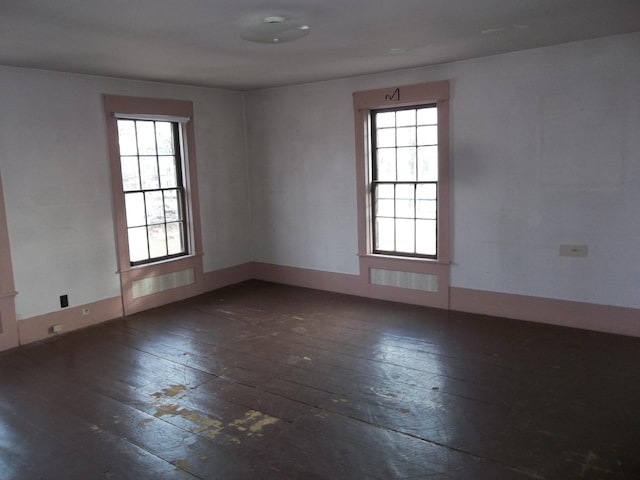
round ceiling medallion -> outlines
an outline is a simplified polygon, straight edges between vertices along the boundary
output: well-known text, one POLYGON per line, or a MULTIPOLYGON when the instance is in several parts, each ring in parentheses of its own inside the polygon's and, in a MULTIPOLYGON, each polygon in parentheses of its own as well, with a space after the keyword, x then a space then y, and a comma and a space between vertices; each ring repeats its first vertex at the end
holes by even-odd
POLYGON ((283 16, 274 15, 263 17, 260 21, 245 27, 240 34, 243 39, 253 42, 270 44, 283 43, 293 41, 301 38, 305 36, 309 33, 310 29, 308 25, 293 21, 283 16))

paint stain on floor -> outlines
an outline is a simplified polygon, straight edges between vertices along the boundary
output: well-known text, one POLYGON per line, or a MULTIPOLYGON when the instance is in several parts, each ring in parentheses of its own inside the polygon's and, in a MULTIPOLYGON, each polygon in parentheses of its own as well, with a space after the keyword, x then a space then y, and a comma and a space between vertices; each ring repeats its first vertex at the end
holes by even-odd
POLYGON ((170 385, 169 387, 162 390, 162 392, 157 392, 151 395, 157 398, 166 397, 174 397, 187 389, 184 385, 170 385))
POLYGON ((249 410, 243 418, 237 419, 227 425, 234 428, 241 432, 248 432, 248 436, 255 434, 260 434, 263 428, 269 425, 279 422, 279 419, 255 410, 249 410))
MULTIPOLYGON (((192 410, 170 400, 171 403, 164 403, 163 399, 173 398, 186 389, 183 385, 171 385, 171 386, 151 395, 156 398, 151 404, 156 410, 153 416, 159 419, 166 416, 175 418, 170 423, 177 422, 192 433, 214 440, 227 428, 235 432, 240 432, 247 436, 262 436, 263 429, 280 421, 280 419, 256 410, 248 410, 243 417, 235 419, 226 425, 220 420, 209 416, 201 412, 192 410)), ((228 433, 228 442, 240 445, 241 439, 228 433)), ((154 420, 150 418, 142 421, 143 425, 154 420)))
POLYGON ((204 414, 182 407, 177 404, 168 404, 164 405, 156 405, 157 410, 154 414, 155 417, 160 418, 166 415, 180 418, 187 421, 191 426, 188 430, 192 432, 211 439, 215 439, 223 429, 223 425, 221 421, 204 414))

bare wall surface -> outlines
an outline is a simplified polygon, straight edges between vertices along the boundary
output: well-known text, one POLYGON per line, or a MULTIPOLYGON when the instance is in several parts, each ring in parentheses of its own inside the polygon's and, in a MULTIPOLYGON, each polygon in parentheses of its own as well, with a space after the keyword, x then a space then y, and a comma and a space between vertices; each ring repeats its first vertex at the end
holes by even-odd
POLYGON ((205 272, 250 261, 249 224, 243 122, 242 97, 240 93, 221 90, 156 84, 6 67, 0 67, 0 158, 15 279, 17 312, 21 319, 59 310, 59 295, 68 294, 71 306, 86 304, 120 295, 116 258, 105 125, 102 101, 103 93, 193 100, 195 110, 196 143, 202 220, 205 272))
POLYGON ((453 257, 451 286, 456 287, 636 308, 640 306, 638 283, 640 223, 640 103, 636 88, 640 83, 640 33, 514 53, 421 69, 247 93, 248 148, 251 176, 254 261, 351 274, 358 274, 353 124, 351 97, 353 91, 449 79, 452 86, 451 133, 453 257), (560 245, 588 245, 588 257, 560 257, 560 245))
POLYGON ((111 300, 119 295, 104 119, 101 95, 105 93, 194 100, 205 273, 254 262, 356 276, 358 272, 352 92, 362 90, 446 79, 452 81, 451 130, 453 260, 450 285, 461 289, 514 294, 634 308, 640 307, 638 284, 640 221, 640 98, 635 91, 640 81, 640 33, 425 68, 247 93, 168 85, 0 67, 0 160, 19 314, 22 319, 59 311, 58 296, 68 293, 71 307, 111 300), (560 245, 588 245, 587 257, 560 257, 560 245))
POLYGON ((356 244, 357 240, 353 123, 351 90, 347 88, 335 88, 346 82, 330 82, 250 93, 246 101, 247 120, 248 156, 250 163, 254 261, 346 273, 357 273, 358 267, 356 244))

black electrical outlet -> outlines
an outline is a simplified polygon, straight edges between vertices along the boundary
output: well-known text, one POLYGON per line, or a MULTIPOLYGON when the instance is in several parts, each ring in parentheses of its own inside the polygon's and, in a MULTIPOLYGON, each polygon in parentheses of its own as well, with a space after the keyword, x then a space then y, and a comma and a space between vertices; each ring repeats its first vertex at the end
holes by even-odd
POLYGON ((61 308, 63 308, 68 307, 69 304, 68 299, 68 295, 65 294, 60 296, 60 304, 61 308))

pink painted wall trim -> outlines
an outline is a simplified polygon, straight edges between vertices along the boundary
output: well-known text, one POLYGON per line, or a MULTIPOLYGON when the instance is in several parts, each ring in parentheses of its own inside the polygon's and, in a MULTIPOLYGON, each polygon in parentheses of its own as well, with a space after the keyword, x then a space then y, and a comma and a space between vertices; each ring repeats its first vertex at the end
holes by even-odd
POLYGON ((449 303, 450 264, 428 260, 407 259, 372 255, 370 256, 360 256, 360 273, 361 281, 368 284, 366 297, 379 298, 387 300, 446 309, 449 303), (438 279, 438 292, 432 292, 418 291, 404 288, 376 285, 369 283, 371 268, 435 275, 438 279))
MULTIPOLYGON (((362 276, 254 262, 202 274, 205 290, 196 294, 210 291, 247 280, 254 279, 363 297, 474 313, 603 332, 640 337, 640 310, 627 308, 568 301, 450 287, 450 305, 436 305, 438 299, 428 292, 369 284, 362 276)), ((120 296, 17 321, 20 346, 55 336, 50 331, 51 325, 60 324, 64 333, 120 317, 124 314, 120 296), (90 308, 90 315, 81 315, 84 308, 90 308)), ((163 304, 182 299, 171 300, 173 293, 163 292, 152 296, 165 297, 157 303, 163 304)), ((17 343, 6 348, 16 347, 17 343)))
POLYGON ((104 95, 104 101, 110 162, 118 261, 121 284, 123 308, 126 315, 194 296, 204 291, 202 280, 202 250, 201 219, 198 190, 193 113, 193 103, 189 101, 108 95, 104 95), (185 117, 191 119, 183 125, 186 136, 185 161, 188 167, 185 177, 186 187, 189 193, 188 214, 191 233, 191 255, 174 260, 136 267, 130 267, 128 255, 128 244, 124 198, 122 188, 117 127, 114 114, 149 115, 167 115, 185 117), (134 299, 132 287, 133 281, 193 268, 195 280, 193 284, 134 299))
POLYGON ((360 296, 365 296, 366 289, 362 286, 359 275, 353 275, 331 272, 272 264, 253 262, 253 278, 260 280, 277 283, 334 292, 360 296))
POLYGON ((640 337, 640 310, 631 308, 586 303, 563 300, 494 292, 452 287, 450 297, 450 310, 461 311, 508 318, 617 334, 640 337))
POLYGON ((439 308, 447 308, 448 294, 448 266, 441 266, 446 275, 444 293, 435 293, 409 289, 370 284, 368 271, 359 275, 354 275, 293 267, 262 263, 254 263, 254 278, 265 281, 341 293, 364 297, 439 308))
POLYGON ((112 298, 103 300, 83 305, 67 308, 46 314, 19 320, 18 323, 18 328, 20 340, 20 345, 23 345, 55 336, 50 330, 53 325, 58 324, 62 325, 62 333, 68 332, 78 329, 98 324, 110 320, 122 317, 123 316, 121 297, 114 297, 112 298), (89 315, 82 315, 82 309, 89 308, 89 315))
POLYGON ((369 204, 369 158, 367 125, 370 110, 374 109, 417 105, 435 102, 438 107, 438 160, 439 166, 438 229, 438 261, 445 263, 450 262, 449 179, 449 122, 449 102, 450 90, 448 81, 440 81, 420 84, 397 86, 353 93, 353 100, 355 139, 356 179, 358 236, 358 255, 368 255, 371 250, 369 244, 371 235, 368 216, 369 204), (393 95, 397 88, 397 98, 393 95))
POLYGON ((357 92, 353 94, 356 147, 356 187, 357 205, 358 251, 360 259, 360 282, 361 295, 441 308, 447 308, 449 301, 450 226, 449 213, 449 100, 450 92, 448 80, 421 84, 409 85, 357 92), (370 184, 368 138, 367 128, 370 109, 424 104, 434 102, 438 105, 438 152, 439 174, 438 213, 438 261, 432 261, 371 255, 370 198, 370 184), (372 267, 411 272, 431 274, 438 276, 438 292, 426 292, 369 284, 369 271, 372 267))
POLYGON ((174 260, 147 265, 143 267, 133 268, 120 272, 122 291, 122 301, 125 316, 131 314, 195 296, 203 292, 202 271, 202 265, 201 256, 180 257, 174 260), (136 298, 133 294, 133 282, 140 280, 183 271, 193 268, 194 276, 194 282, 187 285, 136 298))
POLYGON ((0 351, 15 347, 19 344, 18 330, 16 321, 15 304, 15 290, 7 221, 1 177, 0 175, 0 351))
MULTIPOLYGON (((5 347, 10 348, 49 338, 55 336, 50 330, 54 324, 60 324, 64 333, 83 328, 121 317, 125 314, 121 297, 114 297, 109 299, 64 309, 46 314, 19 320, 16 326, 16 343, 5 347), (90 315, 83 315, 82 312, 87 307, 90 311, 90 315)), ((182 287, 144 297, 131 302, 133 313, 194 296, 201 293, 214 290, 253 278, 253 263, 244 264, 201 274, 203 278, 199 283, 204 286, 204 290, 195 289, 191 286, 182 287)), ((9 297, 0 300, 0 306, 3 301, 14 297, 9 297)))
MULTIPOLYGON (((352 275, 261 263, 254 263, 253 275, 255 279, 290 285, 391 301, 514 319, 631 336, 640 337, 640 310, 636 309, 561 300, 450 287, 448 295, 442 297, 422 291, 368 284, 368 279, 363 275, 352 275), (441 303, 445 297, 450 301, 445 304, 441 303)), ((442 265, 441 275, 448 274, 448 265, 442 265)), ((409 271, 420 271, 415 268, 409 271)))
POLYGON ((243 282, 253 278, 254 264, 250 262, 247 263, 209 272, 203 273, 203 292, 208 292, 227 286, 243 282))

